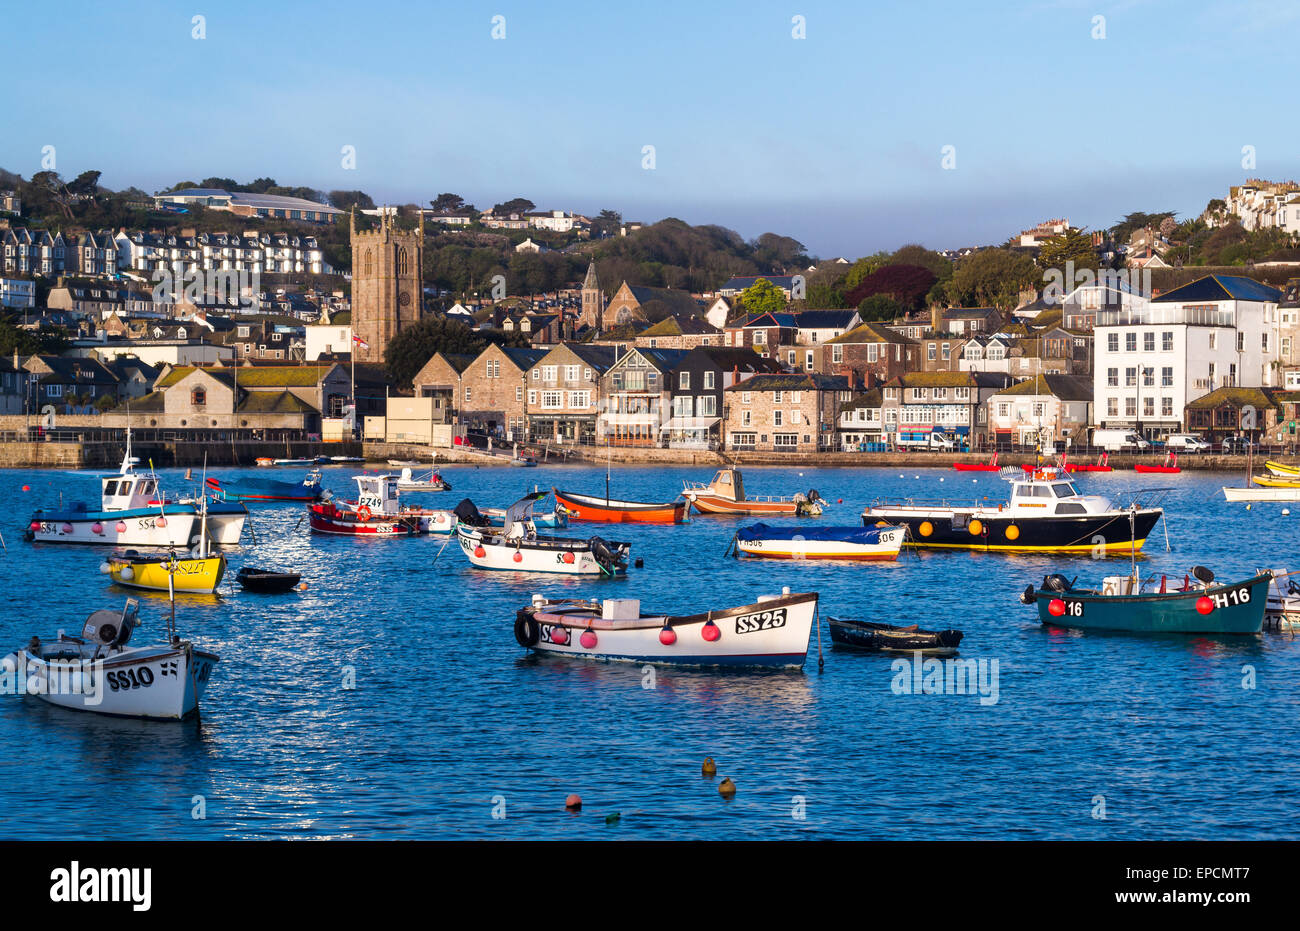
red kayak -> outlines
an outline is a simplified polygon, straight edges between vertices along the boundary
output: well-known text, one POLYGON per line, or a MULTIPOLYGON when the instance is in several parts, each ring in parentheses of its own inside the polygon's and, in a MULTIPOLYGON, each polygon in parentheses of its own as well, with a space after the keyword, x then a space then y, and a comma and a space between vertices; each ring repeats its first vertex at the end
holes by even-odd
POLYGON ((1080 465, 1074 464, 1070 464, 1066 466, 1067 471, 1074 472, 1109 472, 1113 471, 1112 467, 1106 465, 1086 464, 1080 465))
POLYGON ((600 522, 629 523, 679 524, 685 522, 688 503, 684 500, 664 503, 650 503, 623 501, 601 497, 561 492, 553 488, 558 508, 563 508, 571 520, 583 520, 600 522))
POLYGON ((954 462, 953 465, 954 470, 968 472, 995 472, 1001 470, 997 464, 998 454, 995 452, 988 463, 968 463, 954 462))
POLYGON ((1180 467, 1174 466, 1156 466, 1141 464, 1136 464, 1133 469, 1140 473, 1161 473, 1165 474, 1180 473, 1181 471, 1180 467))

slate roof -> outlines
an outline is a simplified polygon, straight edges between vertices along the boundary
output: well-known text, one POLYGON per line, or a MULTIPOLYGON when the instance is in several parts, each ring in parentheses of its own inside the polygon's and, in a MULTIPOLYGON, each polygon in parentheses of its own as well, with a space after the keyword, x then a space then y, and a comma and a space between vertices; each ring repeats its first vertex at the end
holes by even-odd
POLYGON ((1230 300, 1279 303, 1283 295, 1280 290, 1247 277, 1223 275, 1208 275, 1153 298, 1151 302, 1204 302, 1230 300))
POLYGON ((799 328, 804 329, 847 328, 858 312, 853 309, 810 309, 795 312, 796 323, 799 328))
POLYGON ((751 349, 740 347, 708 346, 699 346, 686 355, 700 354, 705 356, 722 370, 739 370, 747 372, 760 372, 781 373, 783 368, 777 360, 760 355, 751 349))
POLYGON ((840 391, 849 390, 848 377, 809 373, 773 374, 755 374, 748 379, 727 388, 728 392, 740 389, 748 391, 799 391, 803 390, 840 391))
POLYGON ((825 342, 829 344, 893 343, 908 345, 917 345, 916 341, 881 323, 875 322, 868 322, 825 342))
POLYGON ((667 317, 639 333, 640 337, 667 337, 691 334, 714 334, 722 332, 705 320, 693 315, 680 317, 673 315, 667 317))
POLYGON ((576 356, 595 370, 602 373, 609 369, 616 361, 615 347, 585 344, 563 343, 576 356))
POLYGON ((998 392, 995 396, 1023 396, 1050 395, 1066 401, 1093 401, 1094 393, 1092 379, 1086 376, 1047 374, 1028 378, 998 392))
POLYGON ((1211 410, 1225 405, 1235 408, 1240 408, 1249 405, 1261 411, 1268 408, 1281 409, 1273 393, 1265 389, 1254 387, 1226 387, 1221 387, 1187 403, 1184 409, 1199 410, 1211 410))

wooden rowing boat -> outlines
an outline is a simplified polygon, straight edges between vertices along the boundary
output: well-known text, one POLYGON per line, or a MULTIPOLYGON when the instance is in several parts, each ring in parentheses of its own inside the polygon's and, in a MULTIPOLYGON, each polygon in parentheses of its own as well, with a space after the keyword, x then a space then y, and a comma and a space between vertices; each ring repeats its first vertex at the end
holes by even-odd
POLYGON ((682 523, 686 520, 687 501, 676 501, 661 503, 651 503, 627 501, 565 492, 552 488, 558 507, 563 508, 570 520, 582 520, 598 522, 672 524, 682 523))

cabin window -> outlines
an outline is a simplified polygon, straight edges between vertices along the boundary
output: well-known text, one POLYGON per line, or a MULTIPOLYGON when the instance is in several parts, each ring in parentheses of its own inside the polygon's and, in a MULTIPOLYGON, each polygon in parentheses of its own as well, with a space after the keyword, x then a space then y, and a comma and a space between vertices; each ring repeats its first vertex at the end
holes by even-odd
POLYGON ((153 480, 144 480, 140 482, 138 489, 138 493, 142 495, 150 495, 154 493, 155 488, 155 484, 153 480))
POLYGON ((115 496, 117 493, 117 486, 119 484, 115 481, 107 481, 104 486, 104 496, 115 496))
POLYGON ((1084 506, 1078 503, 1070 502, 1068 503, 1062 503, 1057 505, 1056 510, 1056 514, 1081 514, 1086 513, 1084 506))

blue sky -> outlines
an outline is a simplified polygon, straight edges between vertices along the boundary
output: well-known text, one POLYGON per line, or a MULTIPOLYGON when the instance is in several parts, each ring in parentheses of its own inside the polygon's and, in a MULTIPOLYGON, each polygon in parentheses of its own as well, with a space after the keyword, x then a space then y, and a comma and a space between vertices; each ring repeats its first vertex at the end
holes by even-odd
POLYGON ((1036 2, 783 2, 699 3, 432 2, 68 2, 55 17, 41 5, 4 2, 8 88, 0 105, 0 165, 27 176, 40 169, 42 146, 54 145, 61 174, 101 168, 105 185, 155 191, 182 179, 275 177, 282 184, 366 190, 378 201, 425 203, 442 190, 457 192, 482 209, 519 194, 545 209, 620 210, 627 219, 720 223, 751 237, 769 230, 796 236, 816 254, 854 256, 916 240, 935 248, 994 242, 1050 216, 1096 229, 1132 210, 1175 210, 1187 217, 1246 177, 1300 178, 1300 123, 1292 115, 1300 2, 1258 0, 1040 0, 1036 2), (195 14, 206 16, 206 39, 191 38, 195 14), (1242 146, 1255 146, 1256 169, 1242 168, 1242 146), (344 145, 356 147, 356 169, 341 167, 344 145), (655 168, 642 168, 644 145, 655 146, 655 168), (943 147, 955 147, 955 169, 942 168, 943 147), (491 38, 496 15, 505 16, 505 39, 491 38), (795 15, 805 18, 806 39, 792 38, 795 15), (1104 16, 1105 39, 1093 39, 1095 16, 1104 16))

